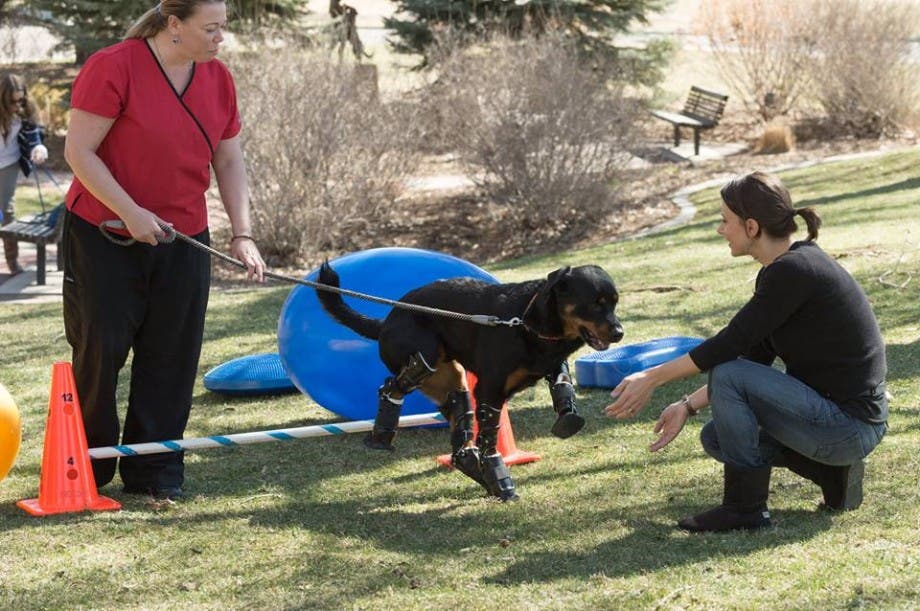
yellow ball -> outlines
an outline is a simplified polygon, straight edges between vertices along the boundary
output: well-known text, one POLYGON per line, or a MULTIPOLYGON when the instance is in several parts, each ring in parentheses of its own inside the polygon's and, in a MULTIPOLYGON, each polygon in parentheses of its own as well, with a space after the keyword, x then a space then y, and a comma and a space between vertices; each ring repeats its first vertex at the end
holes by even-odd
POLYGON ((0 480, 4 479, 12 467, 18 454, 21 438, 21 428, 19 412, 13 399, 4 386, 0 383, 0 480))

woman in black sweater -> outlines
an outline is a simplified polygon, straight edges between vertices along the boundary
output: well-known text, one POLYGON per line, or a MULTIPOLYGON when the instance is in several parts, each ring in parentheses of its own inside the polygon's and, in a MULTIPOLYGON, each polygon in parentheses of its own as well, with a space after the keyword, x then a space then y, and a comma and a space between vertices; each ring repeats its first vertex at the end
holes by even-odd
POLYGON ((615 400, 604 412, 619 419, 634 416, 648 403, 655 389, 666 382, 708 371, 709 383, 663 410, 653 430, 660 436, 649 449, 659 451, 678 435, 687 420, 708 404, 713 415, 700 434, 705 451, 724 464, 724 498, 721 506, 677 522, 680 527, 692 531, 720 531, 740 528, 753 529, 771 525, 767 502, 771 466, 784 466, 821 486, 826 508, 855 509, 862 501, 863 458, 878 444, 887 429, 886 370, 885 350, 879 327, 864 292, 849 273, 815 244, 821 220, 812 208, 794 209, 788 192, 777 177, 757 172, 731 180, 721 191, 723 201, 718 231, 729 243, 732 256, 751 256, 762 264, 753 295, 723 330, 680 358, 625 378, 611 393, 615 400), (806 241, 792 242, 796 215, 803 218, 809 231, 806 241), (785 363, 785 373, 770 366, 777 356, 785 363))

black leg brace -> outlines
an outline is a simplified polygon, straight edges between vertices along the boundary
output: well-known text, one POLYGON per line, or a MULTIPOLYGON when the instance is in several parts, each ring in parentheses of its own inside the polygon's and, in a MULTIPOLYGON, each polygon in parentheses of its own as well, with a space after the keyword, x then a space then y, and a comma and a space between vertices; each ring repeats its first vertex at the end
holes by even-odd
POLYGON ((396 448, 392 444, 396 434, 404 396, 419 386, 420 382, 434 373, 434 369, 431 368, 419 352, 412 356, 396 377, 390 375, 378 390, 378 410, 373 429, 364 439, 365 446, 371 449, 392 451, 396 448))
POLYGON ((549 375, 545 378, 549 386, 553 403, 553 408, 558 416, 551 430, 554 435, 562 439, 568 438, 581 430, 585 424, 584 418, 577 413, 575 402, 575 392, 567 361, 563 360, 555 373, 549 375))
POLYGON ((497 441, 500 422, 501 408, 495 408, 484 403, 480 403, 477 410, 477 417, 479 425, 479 433, 477 441, 481 454, 480 470, 487 489, 491 495, 496 497, 503 501, 515 500, 519 498, 515 491, 515 486, 509 470, 505 464, 501 455, 497 450, 497 441))
POLYGON ((480 471, 480 455, 479 450, 476 446, 468 447, 468 443, 473 439, 473 414, 468 390, 463 390, 449 392, 446 402, 440 409, 450 423, 452 452, 451 459, 452 466, 474 480, 488 490, 486 483, 480 471))

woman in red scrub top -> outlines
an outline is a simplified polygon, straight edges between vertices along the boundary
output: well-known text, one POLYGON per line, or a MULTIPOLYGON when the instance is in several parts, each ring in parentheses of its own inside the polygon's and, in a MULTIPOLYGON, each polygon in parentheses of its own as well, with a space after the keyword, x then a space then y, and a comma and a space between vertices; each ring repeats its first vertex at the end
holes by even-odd
MULTIPOLYGON (((117 379, 130 351, 134 351, 122 444, 181 439, 188 419, 201 346, 210 279, 209 255, 181 241, 159 243, 165 223, 205 244, 210 244, 205 196, 212 167, 232 230, 230 255, 246 264, 249 277, 262 281, 264 264, 251 233, 246 171, 239 139, 240 123, 233 80, 225 65, 216 58, 226 24, 226 4, 221 0, 163 0, 131 26, 124 41, 92 54, 73 83, 71 118, 64 153, 76 177, 66 199, 68 211, 65 227, 64 319, 89 447, 118 445, 120 424, 116 408, 117 379), (107 239, 98 228, 101 222, 120 219, 135 244, 123 247, 107 239)), ((182 496, 184 469, 182 452, 122 458, 118 468, 126 492, 173 500, 182 496)), ((92 461, 96 484, 101 487, 115 478, 116 458, 92 461)))

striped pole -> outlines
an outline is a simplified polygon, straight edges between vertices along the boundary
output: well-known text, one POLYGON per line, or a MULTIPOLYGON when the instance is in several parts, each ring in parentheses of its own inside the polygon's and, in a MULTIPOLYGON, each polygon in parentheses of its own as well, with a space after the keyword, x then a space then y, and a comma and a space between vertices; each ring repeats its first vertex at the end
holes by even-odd
MULTIPOLYGON (((220 447, 224 447, 316 437, 338 435, 368 431, 373 429, 374 420, 362 420, 334 424, 320 425, 196 438, 105 447, 90 448, 88 451, 91 459, 101 459, 202 449, 220 447)), ((445 423, 446 419, 439 413, 404 416, 398 420, 401 428, 445 423)))

